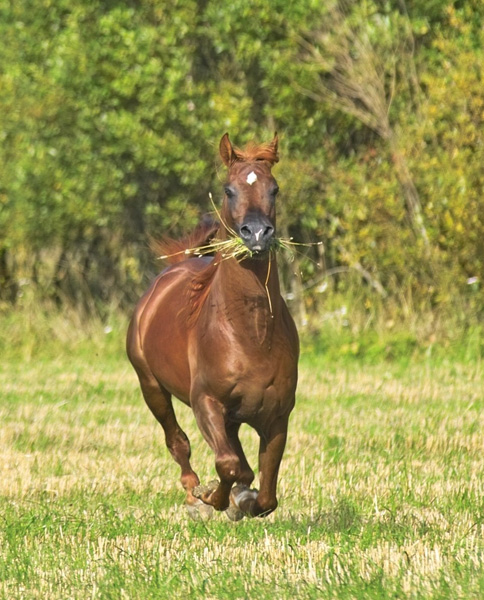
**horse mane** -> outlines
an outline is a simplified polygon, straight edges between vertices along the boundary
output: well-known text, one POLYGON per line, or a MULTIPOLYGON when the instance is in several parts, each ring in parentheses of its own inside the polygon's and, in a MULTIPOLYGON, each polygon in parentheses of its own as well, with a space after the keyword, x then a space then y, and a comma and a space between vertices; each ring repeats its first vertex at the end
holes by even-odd
POLYGON ((244 162, 267 161, 272 165, 278 162, 279 158, 277 150, 272 143, 267 143, 257 144, 250 141, 244 149, 234 148, 234 152, 238 161, 244 162))
POLYGON ((186 260, 189 256, 185 251, 207 245, 208 245, 219 229, 219 223, 211 218, 209 215, 205 215, 193 231, 181 239, 175 239, 167 237, 157 240, 152 240, 150 244, 152 250, 157 257, 163 256, 165 261, 172 265, 186 260))
MULTIPOLYGON (((208 215, 204 215, 201 221, 192 232, 180 239, 175 239, 166 237, 159 240, 151 240, 150 247, 157 257, 163 256, 165 261, 170 265, 174 265, 190 258, 193 258, 193 254, 187 254, 186 250, 208 245, 219 229, 220 225, 208 215)), ((210 285, 216 272, 218 263, 211 260, 207 265, 194 275, 187 290, 187 303, 182 309, 185 315, 185 319, 191 324, 195 322, 206 298, 210 289, 210 285)), ((205 257, 209 253, 204 253, 205 257)))
POLYGON ((211 284, 216 273, 219 262, 218 263, 216 258, 206 264, 208 265, 195 275, 192 279, 188 291, 188 302, 185 308, 186 312, 185 313, 188 325, 194 324, 197 320, 211 287, 211 284))

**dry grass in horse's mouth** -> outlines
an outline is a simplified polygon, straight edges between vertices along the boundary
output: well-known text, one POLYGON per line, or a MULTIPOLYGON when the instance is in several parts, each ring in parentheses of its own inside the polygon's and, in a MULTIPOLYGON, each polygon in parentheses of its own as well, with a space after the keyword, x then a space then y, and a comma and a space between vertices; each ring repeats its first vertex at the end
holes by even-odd
MULTIPOLYGON (((184 254, 188 257, 199 257, 219 253, 222 260, 234 258, 240 261, 258 254, 248 248, 240 237, 235 235, 223 240, 214 237, 208 244, 201 246, 187 249, 171 254, 158 256, 158 260, 165 260, 174 256, 184 254)), ((270 248, 270 253, 285 250, 292 255, 294 246, 307 246, 322 245, 322 241, 310 244, 305 244, 294 242, 292 238, 273 238, 270 248)))
POLYGON ((222 240, 215 238, 205 245, 186 249, 173 254, 159 256, 158 259, 163 260, 178 255, 184 254, 188 257, 193 256, 198 257, 216 253, 220 253, 223 260, 230 258, 235 258, 241 260, 244 258, 252 256, 253 252, 245 245, 241 238, 237 237, 231 237, 225 240, 222 240))
MULTIPOLYGON (((208 194, 218 221, 223 225, 229 236, 226 240, 214 238, 204 245, 192 248, 188 248, 172 254, 160 255, 158 259, 163 260, 184 254, 188 257, 198 257, 220 253, 222 260, 233 258, 241 261, 259 254, 249 249, 235 231, 225 223, 213 200, 212 193, 208 194)), ((323 241, 312 243, 302 243, 294 242, 292 238, 278 238, 274 237, 271 242, 270 253, 274 253, 281 250, 289 251, 290 260, 293 261, 294 248, 297 246, 304 246, 309 247, 322 245, 323 241)))

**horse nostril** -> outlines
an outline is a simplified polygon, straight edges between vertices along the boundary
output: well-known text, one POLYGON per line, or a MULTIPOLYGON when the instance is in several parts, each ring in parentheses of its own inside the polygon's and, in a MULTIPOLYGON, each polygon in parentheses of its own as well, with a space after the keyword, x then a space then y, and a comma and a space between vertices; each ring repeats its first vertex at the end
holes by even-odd
POLYGON ((240 227, 240 234, 243 239, 250 239, 252 235, 252 230, 248 225, 244 225, 240 227))
POLYGON ((268 238, 272 236, 274 232, 274 228, 271 226, 266 226, 263 233, 264 238, 268 238))

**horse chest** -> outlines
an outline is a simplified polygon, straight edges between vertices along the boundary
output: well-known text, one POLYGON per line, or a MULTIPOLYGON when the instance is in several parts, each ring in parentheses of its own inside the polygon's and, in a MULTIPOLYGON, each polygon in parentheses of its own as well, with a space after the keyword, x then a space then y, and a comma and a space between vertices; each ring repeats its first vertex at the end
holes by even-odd
POLYGON ((261 372, 249 379, 241 379, 235 386, 225 403, 228 413, 232 420, 251 424, 252 426, 259 425, 266 421, 270 421, 288 412, 293 406, 293 385, 289 378, 278 377, 269 381, 266 375, 261 372))
POLYGON ((260 350, 264 352, 270 351, 272 347, 275 328, 274 318, 270 310, 270 306, 266 296, 256 295, 250 296, 246 295, 239 298, 231 304, 225 306, 221 309, 222 319, 226 321, 227 327, 231 332, 231 337, 236 348, 244 349, 247 353, 252 354, 260 350), (236 305, 236 310, 232 309, 236 305))
POLYGON ((220 294, 212 293, 204 304, 193 338, 199 341, 192 346, 191 372, 195 380, 194 389, 222 402, 235 420, 247 422, 258 416, 284 412, 288 401, 294 394, 297 375, 297 338, 295 344, 292 320, 286 315, 287 309, 278 302, 274 305, 275 311, 267 294, 261 293, 259 285, 252 289, 248 286, 243 290, 226 286, 220 294))
POLYGON ((257 343, 249 342, 250 336, 246 334, 244 340, 238 340, 230 328, 217 340, 206 345, 214 350, 210 352, 199 352, 195 375, 209 394, 217 398, 237 412, 239 418, 244 421, 248 415, 277 410, 278 405, 293 394, 295 385, 296 359, 288 350, 288 346, 281 339, 279 335, 271 336, 271 342, 275 342, 274 348, 257 343))

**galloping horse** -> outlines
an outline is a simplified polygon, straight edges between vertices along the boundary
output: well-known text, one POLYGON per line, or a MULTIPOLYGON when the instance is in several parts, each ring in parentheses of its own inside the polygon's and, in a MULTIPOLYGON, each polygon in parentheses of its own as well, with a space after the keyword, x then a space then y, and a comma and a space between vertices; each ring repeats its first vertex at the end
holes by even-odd
POLYGON ((186 502, 191 513, 211 507, 221 511, 231 507, 227 514, 235 520, 245 516, 265 516, 277 507, 276 488, 279 468, 286 441, 289 416, 295 402, 299 346, 296 328, 281 295, 274 249, 276 221, 275 204, 278 187, 270 169, 278 160, 277 133, 271 143, 259 145, 251 144, 243 150, 234 148, 227 133, 220 140, 220 155, 228 170, 216 239, 226 240, 237 235, 246 252, 242 260, 216 252, 214 256, 187 256, 183 249, 203 243, 217 231, 215 227, 203 224, 187 241, 167 242, 164 247, 173 250, 173 264, 159 274, 138 304, 128 331, 127 353, 137 373, 145 401, 164 430, 167 448, 181 468, 181 482, 186 492, 186 502), (203 487, 190 464, 190 443, 177 421, 171 401, 172 394, 191 407, 200 430, 215 455, 215 464, 219 480, 203 487), (259 459, 259 491, 250 488, 255 475, 247 461, 238 436, 241 423, 246 423, 257 431, 260 438, 259 459))

